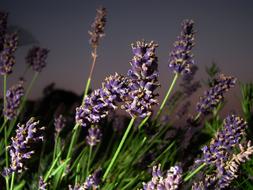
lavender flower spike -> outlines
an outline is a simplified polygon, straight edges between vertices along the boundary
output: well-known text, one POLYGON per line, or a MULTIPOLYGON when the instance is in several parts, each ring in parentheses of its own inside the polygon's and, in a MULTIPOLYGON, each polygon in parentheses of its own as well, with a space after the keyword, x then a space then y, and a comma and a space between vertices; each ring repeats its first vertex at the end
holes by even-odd
POLYGON ((170 53, 169 66, 175 73, 182 74, 190 73, 191 72, 191 68, 194 63, 193 59, 193 55, 191 51, 194 45, 194 39, 195 31, 193 30, 194 22, 191 20, 184 20, 182 23, 182 31, 176 42, 174 44, 174 48, 172 52, 170 53))
POLYGON ((106 78, 102 85, 102 89, 98 89, 93 92, 88 96, 86 96, 81 106, 76 108, 76 123, 84 127, 90 124, 97 124, 104 118, 108 115, 109 110, 114 109, 116 109, 118 103, 123 101, 123 97, 125 97, 128 91, 127 79, 124 77, 116 73, 115 75, 110 76, 106 78))
POLYGON ((58 115, 60 116, 56 117, 54 121, 55 131, 56 134, 59 134, 66 125, 66 119, 62 116, 64 115, 58 115))
POLYGON ((229 186, 233 179, 237 178, 237 172, 241 163, 249 160, 249 156, 253 154, 253 148, 250 142, 248 142, 245 148, 240 142, 245 135, 247 126, 246 122, 241 118, 234 115, 230 115, 224 120, 223 129, 217 132, 215 136, 212 140, 209 146, 202 147, 203 154, 203 158, 196 161, 198 162, 207 163, 205 164, 213 166, 214 170, 211 174, 207 175, 203 180, 193 185, 192 189, 196 190, 205 187, 205 189, 223 189, 229 186), (233 151, 239 144, 240 154, 234 154, 233 151))
POLYGON ((137 41, 136 45, 132 44, 132 48, 134 56, 130 63, 132 68, 128 71, 130 92, 129 92, 124 104, 123 108, 133 117, 145 117, 151 115, 152 111, 152 106, 158 104, 157 96, 154 92, 159 85, 158 80, 158 60, 155 54, 155 50, 158 45, 153 42, 147 43, 144 41, 137 41))
POLYGON ((24 92, 23 81, 19 81, 18 84, 17 84, 13 86, 9 89, 7 90, 6 95, 6 107, 3 112, 6 118, 10 120, 17 116, 18 109, 20 105, 22 97, 24 96, 24 92))
POLYGON ((106 9, 104 7, 100 7, 102 8, 97 9, 97 14, 95 18, 95 20, 91 26, 93 30, 88 32, 91 37, 90 39, 90 43, 94 49, 96 47, 99 45, 99 39, 103 37, 105 34, 104 35, 104 30, 106 22, 106 9))
POLYGON ((214 164, 219 168, 224 161, 227 161, 229 152, 227 151, 230 150, 238 144, 242 138, 245 133, 247 126, 246 122, 241 118, 237 116, 233 115, 229 115, 224 121, 223 125, 223 129, 217 132, 215 136, 211 141, 209 146, 204 146, 202 149, 204 156, 202 162, 205 162, 207 164, 214 164))
POLYGON ((46 65, 46 61, 49 51, 48 49, 42 48, 36 46, 29 50, 29 51, 26 57, 26 61, 29 66, 32 67, 33 70, 37 72, 41 72, 42 70, 46 65))
POLYGON ((6 75, 12 73, 12 69, 14 64, 15 64, 15 60, 14 53, 16 51, 17 47, 18 37, 16 33, 12 33, 10 34, 6 34, 4 40, 3 49, 0 53, 0 74, 2 75, 6 75))
POLYGON ((16 130, 16 136, 11 138, 12 143, 9 147, 10 156, 11 158, 11 162, 10 167, 5 169, 4 174, 7 175, 14 172, 15 173, 20 173, 24 170, 27 169, 25 165, 25 162, 34 154, 34 150, 30 148, 32 144, 38 141, 43 140, 43 136, 40 134, 43 129, 44 131, 44 127, 38 127, 39 121, 35 121, 35 120, 36 119, 32 118, 24 125, 22 125, 18 124, 18 128, 16 130))
POLYGON ((153 167, 152 178, 149 182, 145 183, 143 183, 143 190, 177 190, 182 181, 182 172, 181 168, 177 166, 173 167, 170 168, 167 172, 166 176, 163 176, 163 174, 161 171, 160 165, 153 167))
POLYGON ((0 11, 0 52, 3 50, 4 42, 5 35, 7 30, 7 23, 8 13, 0 11))
POLYGON ((45 182, 42 176, 40 176, 39 179, 39 189, 37 190, 47 190, 47 185, 49 184, 45 182))
POLYGON ((209 113, 216 107, 217 107, 220 102, 224 99, 224 93, 230 89, 230 88, 234 87, 237 79, 231 76, 226 76, 223 74, 221 74, 217 80, 216 78, 216 84, 208 90, 206 91, 205 92, 204 96, 202 96, 197 104, 197 111, 200 113, 208 114, 209 113))
POLYGON ((88 132, 88 136, 86 138, 87 144, 90 144, 88 145, 92 147, 94 146, 100 142, 102 137, 102 134, 99 128, 97 127, 92 127, 90 128, 89 128, 88 132))
POLYGON ((87 190, 91 189, 93 190, 97 190, 99 189, 99 185, 101 182, 101 169, 97 169, 99 170, 96 170, 93 174, 88 176, 83 184, 81 185, 78 184, 76 185, 72 188, 72 187, 73 186, 69 185, 69 190, 87 190))

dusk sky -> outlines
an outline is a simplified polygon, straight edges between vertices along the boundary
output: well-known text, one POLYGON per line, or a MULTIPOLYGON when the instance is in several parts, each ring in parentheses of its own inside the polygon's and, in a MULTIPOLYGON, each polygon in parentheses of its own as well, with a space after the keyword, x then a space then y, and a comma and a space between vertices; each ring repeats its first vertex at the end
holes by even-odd
MULTIPOLYGON (((83 91, 86 81, 91 62, 88 30, 95 17, 96 9, 101 5, 107 8, 108 13, 105 31, 106 35, 101 41, 98 51, 98 61, 94 72, 95 78, 92 82, 94 88, 99 87, 101 82, 106 76, 115 72, 126 74, 130 66, 128 62, 132 59, 131 43, 143 39, 147 41, 153 40, 159 44, 157 55, 159 59, 160 80, 162 85, 160 92, 162 97, 171 81, 173 74, 168 68, 169 53, 173 47, 173 43, 180 32, 181 21, 186 18, 195 20, 196 40, 196 45, 193 50, 195 61, 199 68, 197 79, 202 79, 206 78, 205 69, 214 60, 225 74, 236 76, 241 81, 246 82, 253 81, 253 36, 253 0, 240 1, 236 0, 215 0, 209 1, 197 0, 179 1, 161 0, 132 0, 118 1, 106 0, 102 1, 90 0, 74 0, 70 1, 58 0, 36 0, 0 0, 0 9, 9 12, 9 25, 20 27, 32 35, 40 46, 50 49, 47 66, 42 72, 32 93, 32 98, 41 97, 41 91, 48 83, 56 82, 56 87, 74 91, 79 94, 83 91)), ((27 52, 34 44, 26 43, 26 39, 20 39, 27 44, 19 47, 16 54, 17 62, 14 68, 14 72, 10 77, 8 84, 13 84, 24 71, 26 66, 24 58, 27 52)), ((26 78, 29 82, 32 72, 29 72, 26 78)))

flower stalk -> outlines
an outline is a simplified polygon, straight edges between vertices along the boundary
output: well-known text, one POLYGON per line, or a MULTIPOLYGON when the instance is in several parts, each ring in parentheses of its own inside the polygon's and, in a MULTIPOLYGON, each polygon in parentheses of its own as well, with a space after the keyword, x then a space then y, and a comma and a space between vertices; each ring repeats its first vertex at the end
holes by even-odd
POLYGON ((132 118, 124 134, 116 151, 117 152, 115 152, 113 157, 102 178, 102 181, 105 181, 108 176, 108 175, 114 164, 123 146, 125 141, 126 141, 128 135, 134 123, 135 119, 135 117, 132 117, 132 118))

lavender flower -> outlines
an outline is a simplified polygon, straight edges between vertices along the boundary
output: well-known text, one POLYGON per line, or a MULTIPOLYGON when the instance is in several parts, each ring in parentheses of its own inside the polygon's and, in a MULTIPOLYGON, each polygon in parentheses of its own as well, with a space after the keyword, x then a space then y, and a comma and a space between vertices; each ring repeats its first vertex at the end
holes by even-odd
POLYGON ((86 180, 83 185, 84 190, 87 190, 91 188, 94 190, 100 189, 99 188, 99 186, 101 182, 102 172, 102 170, 101 169, 97 169, 93 174, 88 176, 86 179, 86 180))
POLYGON ((79 185, 81 184, 76 184, 73 188, 72 185, 69 185, 69 190, 84 190, 84 188, 79 185))
POLYGON ((45 182, 42 176, 40 176, 39 179, 39 190, 47 190, 47 186, 49 184, 45 182))
POLYGON ((98 170, 97 170, 91 175, 90 175, 87 177, 85 182, 81 185, 76 185, 72 188, 71 184, 70 186, 69 184, 69 190, 89 190, 87 189, 97 190, 99 189, 99 185, 101 182, 101 169, 98 170))
POLYGON ((20 105, 22 97, 24 96, 24 91, 23 82, 22 80, 18 82, 19 83, 13 86, 9 89, 7 90, 6 95, 6 106, 3 113, 4 113, 5 117, 10 120, 17 116, 18 109, 20 105))
POLYGON ((97 127, 91 127, 90 129, 89 127, 88 133, 88 137, 87 135, 86 140, 89 145, 89 146, 93 147, 94 146, 100 142, 102 137, 102 134, 99 128, 97 127))
POLYGON ((147 182, 148 183, 143 183, 143 190, 174 190, 178 189, 180 184, 181 184, 182 178, 182 172, 181 168, 177 166, 173 167, 170 168, 167 172, 166 176, 164 177, 161 171, 161 165, 159 165, 153 167, 152 177, 151 181, 147 182))
POLYGON ((128 72, 128 76, 130 77, 129 84, 130 91, 123 107, 132 117, 145 117, 151 115, 152 111, 152 106, 157 104, 157 96, 154 92, 159 85, 158 82, 158 70, 157 72, 158 63, 157 65, 158 60, 155 54, 155 49, 158 45, 153 42, 147 43, 144 41, 137 41, 136 45, 132 44, 132 48, 134 56, 130 63, 132 68, 128 72))
POLYGON ((224 121, 224 125, 223 129, 217 132, 215 136, 212 140, 209 146, 205 146, 202 150, 204 155, 202 159, 196 161, 199 162, 203 162, 209 165, 215 166, 215 171, 210 174, 205 176, 204 180, 194 184, 192 189, 201 189, 202 187, 209 188, 219 189, 223 189, 229 186, 233 179, 237 177, 236 171, 237 172, 241 163, 249 160, 249 156, 253 154, 253 147, 250 142, 247 143, 246 148, 240 144, 241 139, 244 137, 247 126, 243 119, 234 115, 232 115, 227 117, 224 121), (240 154, 233 154, 233 149, 238 146, 239 144, 240 154))
POLYGON ((15 64, 15 59, 14 54, 15 50, 16 52, 17 46, 18 37, 16 33, 12 33, 10 34, 6 34, 4 40, 3 49, 0 53, 0 74, 2 75, 6 75, 12 73, 12 69, 14 64, 15 64))
POLYGON ((250 157, 253 153, 253 146, 251 145, 251 141, 248 141, 246 147, 240 144, 239 145, 240 152, 237 154, 233 154, 232 159, 225 163, 224 170, 222 174, 222 175, 217 184, 219 185, 216 185, 222 189, 228 187, 234 179, 238 177, 238 175, 237 173, 241 164, 251 159, 250 157))
POLYGON ((209 147, 205 145, 202 149, 204 156, 202 162, 204 162, 208 164, 215 164, 219 169, 223 162, 227 161, 229 153, 232 149, 234 147, 239 143, 245 133, 247 126, 246 122, 241 118, 237 116, 233 115, 230 115, 224 120, 223 129, 217 132, 215 136, 210 143, 209 147))
POLYGON ((42 70, 46 65, 46 61, 49 51, 48 49, 42 48, 36 46, 29 50, 29 51, 26 57, 26 61, 28 65, 32 67, 33 70, 37 72, 41 72, 42 70))
POLYGON ((18 124, 18 128, 16 130, 16 136, 11 138, 12 143, 11 144, 9 148, 9 149, 11 160, 10 168, 6 168, 4 172, 5 175, 7 175, 14 172, 20 173, 28 168, 25 166, 25 162, 34 154, 34 150, 31 150, 31 145, 36 142, 40 140, 43 140, 43 136, 41 136, 40 132, 45 129, 44 128, 44 127, 39 128, 37 125, 39 124, 39 121, 33 121, 36 119, 32 118, 24 125, 22 125, 18 124))
POLYGON ((172 52, 170 53, 169 66, 175 73, 182 74, 190 73, 191 72, 191 68, 194 63, 193 59, 193 55, 191 51, 194 45, 194 37, 195 33, 193 29, 194 23, 192 20, 184 20, 182 23, 182 31, 176 42, 174 44, 174 48, 172 52))
POLYGON ((91 26, 93 30, 88 32, 91 37, 90 39, 90 43, 94 49, 95 48, 99 45, 99 39, 103 37, 105 34, 104 35, 104 30, 106 22, 106 9, 102 7, 98 9, 97 10, 97 14, 95 18, 95 20, 91 26))
POLYGON ((55 129, 55 133, 58 135, 66 125, 66 119, 62 116, 64 115, 59 115, 59 116, 55 118, 54 123, 55 129))
POLYGON ((197 104, 197 110, 200 114, 201 113, 207 114, 213 110, 213 108, 217 107, 220 102, 224 99, 224 93, 230 89, 230 88, 234 87, 237 79, 231 76, 226 76, 222 74, 221 74, 217 80, 216 78, 216 84, 208 90, 205 92, 204 96, 202 96, 197 104))
POLYGON ((1 12, 0 10, 0 53, 3 49, 4 43, 4 39, 7 29, 7 22, 8 14, 5 12, 1 12))
POLYGON ((102 88, 98 89, 93 92, 88 96, 85 97, 83 104, 79 107, 76 108, 76 123, 84 127, 90 124, 96 124, 98 123, 104 118, 108 115, 109 110, 118 108, 117 107, 117 103, 122 101, 122 98, 126 96, 128 90, 127 83, 127 79, 124 77, 116 73, 115 75, 110 76, 106 78, 104 83, 102 84, 102 88))

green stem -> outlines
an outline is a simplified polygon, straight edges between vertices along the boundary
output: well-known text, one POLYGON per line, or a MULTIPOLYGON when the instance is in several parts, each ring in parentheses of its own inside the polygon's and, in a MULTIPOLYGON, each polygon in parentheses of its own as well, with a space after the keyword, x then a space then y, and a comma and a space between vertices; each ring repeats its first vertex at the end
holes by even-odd
POLYGON ((54 160, 57 153, 58 143, 59 135, 58 132, 55 136, 55 142, 54 146, 53 159, 54 160))
MULTIPOLYGON (((6 108, 6 92, 7 80, 7 76, 5 73, 4 78, 4 87, 3 91, 4 95, 3 93, 4 103, 4 111, 6 108)), ((4 115, 4 123, 7 119, 4 115)))
POLYGON ((82 102, 84 102, 84 99, 88 93, 91 81, 91 78, 88 78, 87 81, 84 94, 82 102))
POLYGON ((86 83, 85 91, 83 97, 83 101, 84 103, 84 99, 88 93, 88 92, 90 85, 94 70, 96 62, 97 56, 97 47, 94 47, 93 51, 92 52, 92 57, 93 59, 90 71, 89 76, 86 83))
POLYGON ((92 151, 92 146, 90 146, 89 149, 89 153, 87 167, 86 176, 90 175, 89 174, 89 171, 91 159, 92 151))
POLYGON ((176 73, 170 86, 164 99, 159 109, 155 118, 155 122, 158 118, 159 119, 161 113, 168 99, 170 94, 171 94, 173 87, 174 87, 177 80, 179 76, 180 75, 176 73))
POLYGON ((77 123, 73 129, 73 135, 72 136, 70 145, 68 151, 66 159, 69 159, 71 156, 73 147, 76 141, 77 137, 77 133, 79 125, 77 123))
POLYGON ((56 158, 56 160, 55 158, 50 168, 46 174, 44 178, 45 183, 51 174, 52 172, 52 171, 56 164, 58 160, 61 155, 61 152, 59 152, 56 158))
POLYGON ((77 185, 80 179, 79 180, 80 176, 80 170, 81 166, 80 168, 80 163, 77 164, 76 172, 75 181, 75 185, 77 185))
POLYGON ((1 133, 8 121, 9 120, 4 120, 4 121, 0 129, 0 133, 1 133))
MULTIPOLYGON (((8 165, 8 150, 7 152, 8 143, 7 139, 8 139, 7 133, 7 129, 6 126, 7 120, 5 116, 4 117, 4 122, 1 128, 1 131, 3 127, 4 129, 4 135, 5 151, 5 158, 6 168, 10 167, 8 165)), ((5 74, 4 77, 4 108, 5 110, 6 102, 6 82, 7 80, 6 81, 7 78, 5 74)), ((6 190, 9 190, 9 177, 7 176, 5 177, 6 185, 6 190)))
POLYGON ((195 175, 204 167, 206 166, 206 163, 201 164, 198 168, 197 168, 185 177, 183 181, 186 182, 189 180, 195 175))
POLYGON ((150 117, 151 116, 147 116, 145 119, 144 118, 140 124, 139 124, 138 128, 140 131, 142 127, 143 127, 150 117))
POLYGON ((9 176, 7 176, 5 177, 6 185, 6 190, 9 190, 9 176))
POLYGON ((14 184, 15 173, 13 172, 11 177, 11 181, 10 190, 13 190, 14 184))
POLYGON ((106 170, 106 171, 103 176, 102 180, 105 181, 105 179, 106 179, 116 160, 120 152, 120 150, 121 150, 128 135, 134 123, 135 119, 134 117, 133 117, 130 122, 124 134, 118 147, 109 165, 106 170))
POLYGON ((4 131, 5 139, 4 137, 5 143, 5 159, 6 167, 8 168, 9 161, 8 158, 8 153, 7 149, 8 145, 8 140, 7 133, 7 129, 5 126, 4 131))

